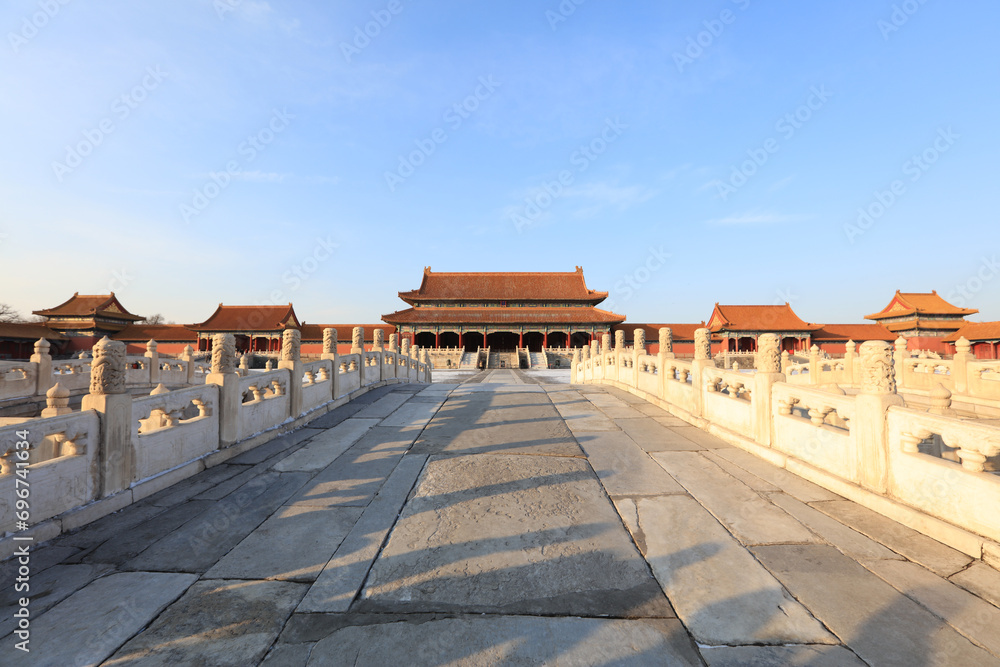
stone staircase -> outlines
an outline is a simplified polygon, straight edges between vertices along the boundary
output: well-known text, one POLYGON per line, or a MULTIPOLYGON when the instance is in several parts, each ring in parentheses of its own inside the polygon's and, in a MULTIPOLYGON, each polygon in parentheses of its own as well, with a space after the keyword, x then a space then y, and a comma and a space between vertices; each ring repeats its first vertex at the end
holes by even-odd
POLYGON ((475 369, 478 352, 469 352, 467 351, 462 354, 458 367, 460 369, 475 369))
POLYGON ((519 369, 518 352, 495 352, 489 354, 489 369, 519 369))

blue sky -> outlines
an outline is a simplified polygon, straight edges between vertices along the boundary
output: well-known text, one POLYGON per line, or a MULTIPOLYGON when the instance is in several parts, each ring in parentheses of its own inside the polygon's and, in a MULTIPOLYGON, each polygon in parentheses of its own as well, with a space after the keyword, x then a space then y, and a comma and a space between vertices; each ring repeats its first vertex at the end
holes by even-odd
POLYGON ((791 303, 801 317, 812 322, 856 322, 887 304, 895 290, 939 292, 990 320, 1000 319, 1000 257, 996 197, 1000 71, 999 4, 980 0, 952 4, 937 0, 770 3, 753 0, 677 3, 594 0, 481 2, 423 1, 328 2, 11 0, 0 9, 0 132, 0 299, 26 314, 80 293, 116 292, 129 309, 183 323, 203 321, 218 303, 294 303, 299 316, 309 322, 370 322, 404 306, 395 292, 418 287, 424 265, 439 271, 569 271, 582 264, 590 287, 611 292, 607 305, 632 321, 689 322, 707 319, 714 303, 791 303))

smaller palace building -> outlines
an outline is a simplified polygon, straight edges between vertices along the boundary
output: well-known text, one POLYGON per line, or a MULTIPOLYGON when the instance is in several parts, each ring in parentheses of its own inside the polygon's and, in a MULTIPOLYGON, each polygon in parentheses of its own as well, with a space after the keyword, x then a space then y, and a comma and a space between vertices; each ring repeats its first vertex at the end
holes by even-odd
POLYGON ((300 329, 300 323, 291 304, 276 306, 267 305, 247 306, 226 306, 220 303, 214 313, 202 323, 186 325, 188 329, 197 333, 198 350, 206 351, 210 349, 210 341, 215 334, 230 333, 235 335, 237 350, 241 352, 276 352, 281 350, 283 332, 287 329, 300 329))
POLYGON ((34 314, 46 318, 44 326, 67 337, 67 343, 63 348, 64 352, 90 350, 95 342, 105 336, 114 336, 136 322, 143 321, 143 317, 129 313, 112 292, 107 295, 82 295, 75 293, 71 298, 59 305, 52 308, 34 311, 34 314))
POLYGON ((723 341, 723 350, 732 353, 752 353, 756 351, 758 338, 765 333, 774 333, 779 335, 782 349, 791 353, 809 349, 811 336, 821 325, 804 322, 794 312, 788 303, 781 305, 721 305, 716 303, 707 326, 714 336, 723 341))
POLYGON ((868 315, 864 319, 873 320, 895 334, 908 340, 910 349, 919 349, 942 353, 950 351, 945 342, 946 339, 967 324, 964 317, 980 312, 975 309, 960 308, 948 302, 933 291, 929 293, 904 293, 897 291, 889 304, 880 312, 868 315))
POLYGON ((383 321, 396 327, 400 336, 426 348, 463 348, 468 352, 487 346, 493 351, 507 351, 523 347, 537 352, 544 348, 582 347, 624 321, 626 317, 595 307, 607 298, 608 293, 589 289, 586 285, 582 268, 578 266, 574 272, 527 272, 435 273, 427 266, 419 289, 399 293, 399 297, 412 307, 382 317, 383 321))

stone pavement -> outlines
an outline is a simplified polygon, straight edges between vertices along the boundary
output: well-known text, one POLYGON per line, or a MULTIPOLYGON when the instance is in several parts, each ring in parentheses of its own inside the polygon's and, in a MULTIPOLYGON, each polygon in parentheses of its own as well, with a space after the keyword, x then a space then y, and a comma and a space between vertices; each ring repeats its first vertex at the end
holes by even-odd
POLYGON ((753 457, 622 391, 598 386, 571 386, 544 374, 491 371, 466 375, 463 384, 399 385, 373 391, 295 431, 48 544, 33 552, 31 654, 13 650, 13 563, 3 564, 0 665, 446 665, 543 664, 576 665, 1000 665, 1000 572, 753 457))

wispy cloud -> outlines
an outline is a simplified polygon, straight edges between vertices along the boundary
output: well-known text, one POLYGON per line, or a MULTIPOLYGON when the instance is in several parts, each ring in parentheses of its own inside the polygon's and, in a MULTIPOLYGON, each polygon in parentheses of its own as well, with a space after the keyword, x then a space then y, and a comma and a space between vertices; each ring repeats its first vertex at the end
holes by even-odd
POLYGON ((682 173, 690 171, 695 166, 691 163, 685 163, 685 164, 678 166, 663 173, 661 179, 665 181, 673 180, 682 173))
POLYGON ((258 169, 253 171, 243 171, 233 175, 234 180, 253 182, 282 182, 295 175, 290 174, 271 172, 263 172, 258 169))
POLYGON ((255 23, 264 23, 272 11, 271 7, 267 1, 246 0, 238 3, 230 3, 235 9, 238 15, 245 20, 255 23))
POLYGON ((614 183, 601 181, 582 184, 567 189, 565 194, 567 198, 581 198, 601 206, 614 206, 622 210, 649 200, 658 194, 657 190, 639 185, 621 186, 614 183))
POLYGON ((773 184, 768 188, 768 192, 772 193, 783 189, 789 185, 795 178, 795 176, 789 176, 785 178, 778 181, 773 184))
POLYGON ((803 221, 809 219, 805 217, 797 215, 782 215, 770 213, 760 213, 752 212, 749 213, 708 220, 703 224, 714 226, 744 226, 769 225, 803 221))
POLYGON ((335 185, 340 183, 340 177, 320 176, 311 176, 303 178, 307 183, 314 184, 328 184, 335 185))

